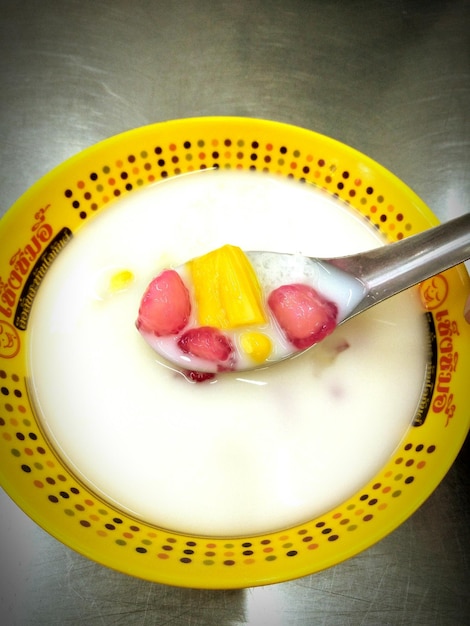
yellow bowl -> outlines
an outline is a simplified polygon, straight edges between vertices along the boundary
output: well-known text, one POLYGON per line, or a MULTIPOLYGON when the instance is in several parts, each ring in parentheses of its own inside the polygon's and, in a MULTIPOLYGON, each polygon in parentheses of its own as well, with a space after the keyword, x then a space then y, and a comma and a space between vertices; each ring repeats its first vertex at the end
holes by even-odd
POLYGON ((26 389, 28 320, 32 302, 45 273, 71 235, 92 221, 104 206, 154 182, 188 172, 212 167, 266 171, 297 179, 304 179, 332 192, 368 218, 393 242, 434 225, 439 221, 406 185, 368 157, 330 138, 297 127, 254 119, 212 117, 165 122, 126 132, 95 145, 56 168, 25 193, 0 222, 0 475, 3 488, 32 519, 69 547, 106 566, 148 580, 180 586, 208 588, 237 588, 279 582, 307 575, 339 563, 379 541, 412 514, 434 490, 452 464, 469 430, 470 400, 467 389, 470 366, 470 327, 463 319, 465 297, 470 291, 469 276, 462 265, 422 284, 423 301, 433 328, 433 366, 425 391, 419 418, 410 429, 394 455, 369 483, 348 500, 318 518, 283 531, 248 537, 196 537, 170 532, 130 517, 80 483, 47 441, 30 403, 26 389))

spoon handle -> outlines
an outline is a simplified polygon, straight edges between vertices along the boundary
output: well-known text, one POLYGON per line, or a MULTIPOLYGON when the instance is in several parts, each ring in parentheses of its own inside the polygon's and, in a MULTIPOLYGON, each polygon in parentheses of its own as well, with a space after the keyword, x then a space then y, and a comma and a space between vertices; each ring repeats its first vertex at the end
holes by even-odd
POLYGON ((355 315, 395 294, 439 273, 467 260, 470 258, 470 212, 462 216, 395 243, 377 248, 370 251, 336 259, 328 259, 328 262, 342 270, 360 279, 366 287, 367 294, 351 315, 355 315))

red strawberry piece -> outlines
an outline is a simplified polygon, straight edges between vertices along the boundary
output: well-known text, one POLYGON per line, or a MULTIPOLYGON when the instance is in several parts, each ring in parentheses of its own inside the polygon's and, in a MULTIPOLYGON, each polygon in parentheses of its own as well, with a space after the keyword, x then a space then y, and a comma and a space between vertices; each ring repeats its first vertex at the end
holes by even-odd
POLYGON ((280 326, 284 331, 290 342, 298 349, 305 349, 319 342, 333 331, 336 326, 337 308, 333 302, 327 300, 312 287, 302 284, 291 284, 282 286, 276 289, 269 295, 268 304, 280 326))
POLYGON ((208 326, 203 326, 190 329, 183 334, 178 342, 179 348, 185 353, 213 362, 223 362, 227 360, 233 352, 233 348, 229 339, 216 328, 208 326))
POLYGON ((153 333, 158 336, 174 335, 180 332, 186 325, 191 312, 190 298, 189 293, 180 276, 175 270, 165 270, 154 279, 148 286, 141 301, 137 323, 137 327, 140 331, 153 333))

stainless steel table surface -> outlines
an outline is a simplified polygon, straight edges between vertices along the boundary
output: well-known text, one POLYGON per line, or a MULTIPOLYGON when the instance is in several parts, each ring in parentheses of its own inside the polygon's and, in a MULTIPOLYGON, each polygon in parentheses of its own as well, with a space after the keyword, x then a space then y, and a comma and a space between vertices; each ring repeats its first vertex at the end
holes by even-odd
MULTIPOLYGON (((32 183, 68 157, 107 137, 136 126, 174 118, 211 115, 233 115, 266 118, 296 124, 335 137, 376 159, 410 185, 442 220, 470 210, 470 129, 469 2, 464 0, 326 0, 178 0, 3 0, 0 9, 0 78, 1 100, 0 155, 0 206, 2 214, 32 183)), ((215 591, 173 588, 128 577, 83 558, 42 531, 2 492, 0 502, 1 623, 6 625, 121 624, 189 626, 206 625, 312 626, 317 625, 449 625, 470 623, 470 562, 469 447, 468 442, 441 485, 413 516, 387 538, 351 560, 320 573, 286 583, 243 590, 215 591)))

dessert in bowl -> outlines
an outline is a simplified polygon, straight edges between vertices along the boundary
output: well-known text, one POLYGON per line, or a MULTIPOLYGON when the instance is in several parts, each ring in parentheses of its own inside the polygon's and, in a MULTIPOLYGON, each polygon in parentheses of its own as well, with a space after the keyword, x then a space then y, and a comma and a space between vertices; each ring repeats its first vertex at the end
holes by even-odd
POLYGON ((12 231, 15 219, 23 225, 0 267, 9 269, 10 285, 21 275, 15 264, 36 252, 15 299, 2 300, 3 329, 12 329, 1 362, 7 401, 2 425, 7 453, 2 472, 6 489, 35 520, 70 546, 108 566, 149 579, 188 586, 235 587, 285 580, 322 569, 354 554, 392 530, 434 489, 457 453, 469 426, 460 371, 468 358, 463 345, 469 334, 462 317, 467 277, 460 266, 388 302, 341 327, 315 348, 291 361, 241 377, 229 372, 199 383, 156 356, 140 336, 134 324, 144 288, 162 267, 173 266, 230 241, 244 249, 273 249, 318 256, 347 254, 398 239, 437 223, 431 213, 408 188, 371 160, 330 139, 285 125, 246 119, 212 118, 159 124, 119 136, 82 153, 41 181, 12 210, 1 227, 12 231))

